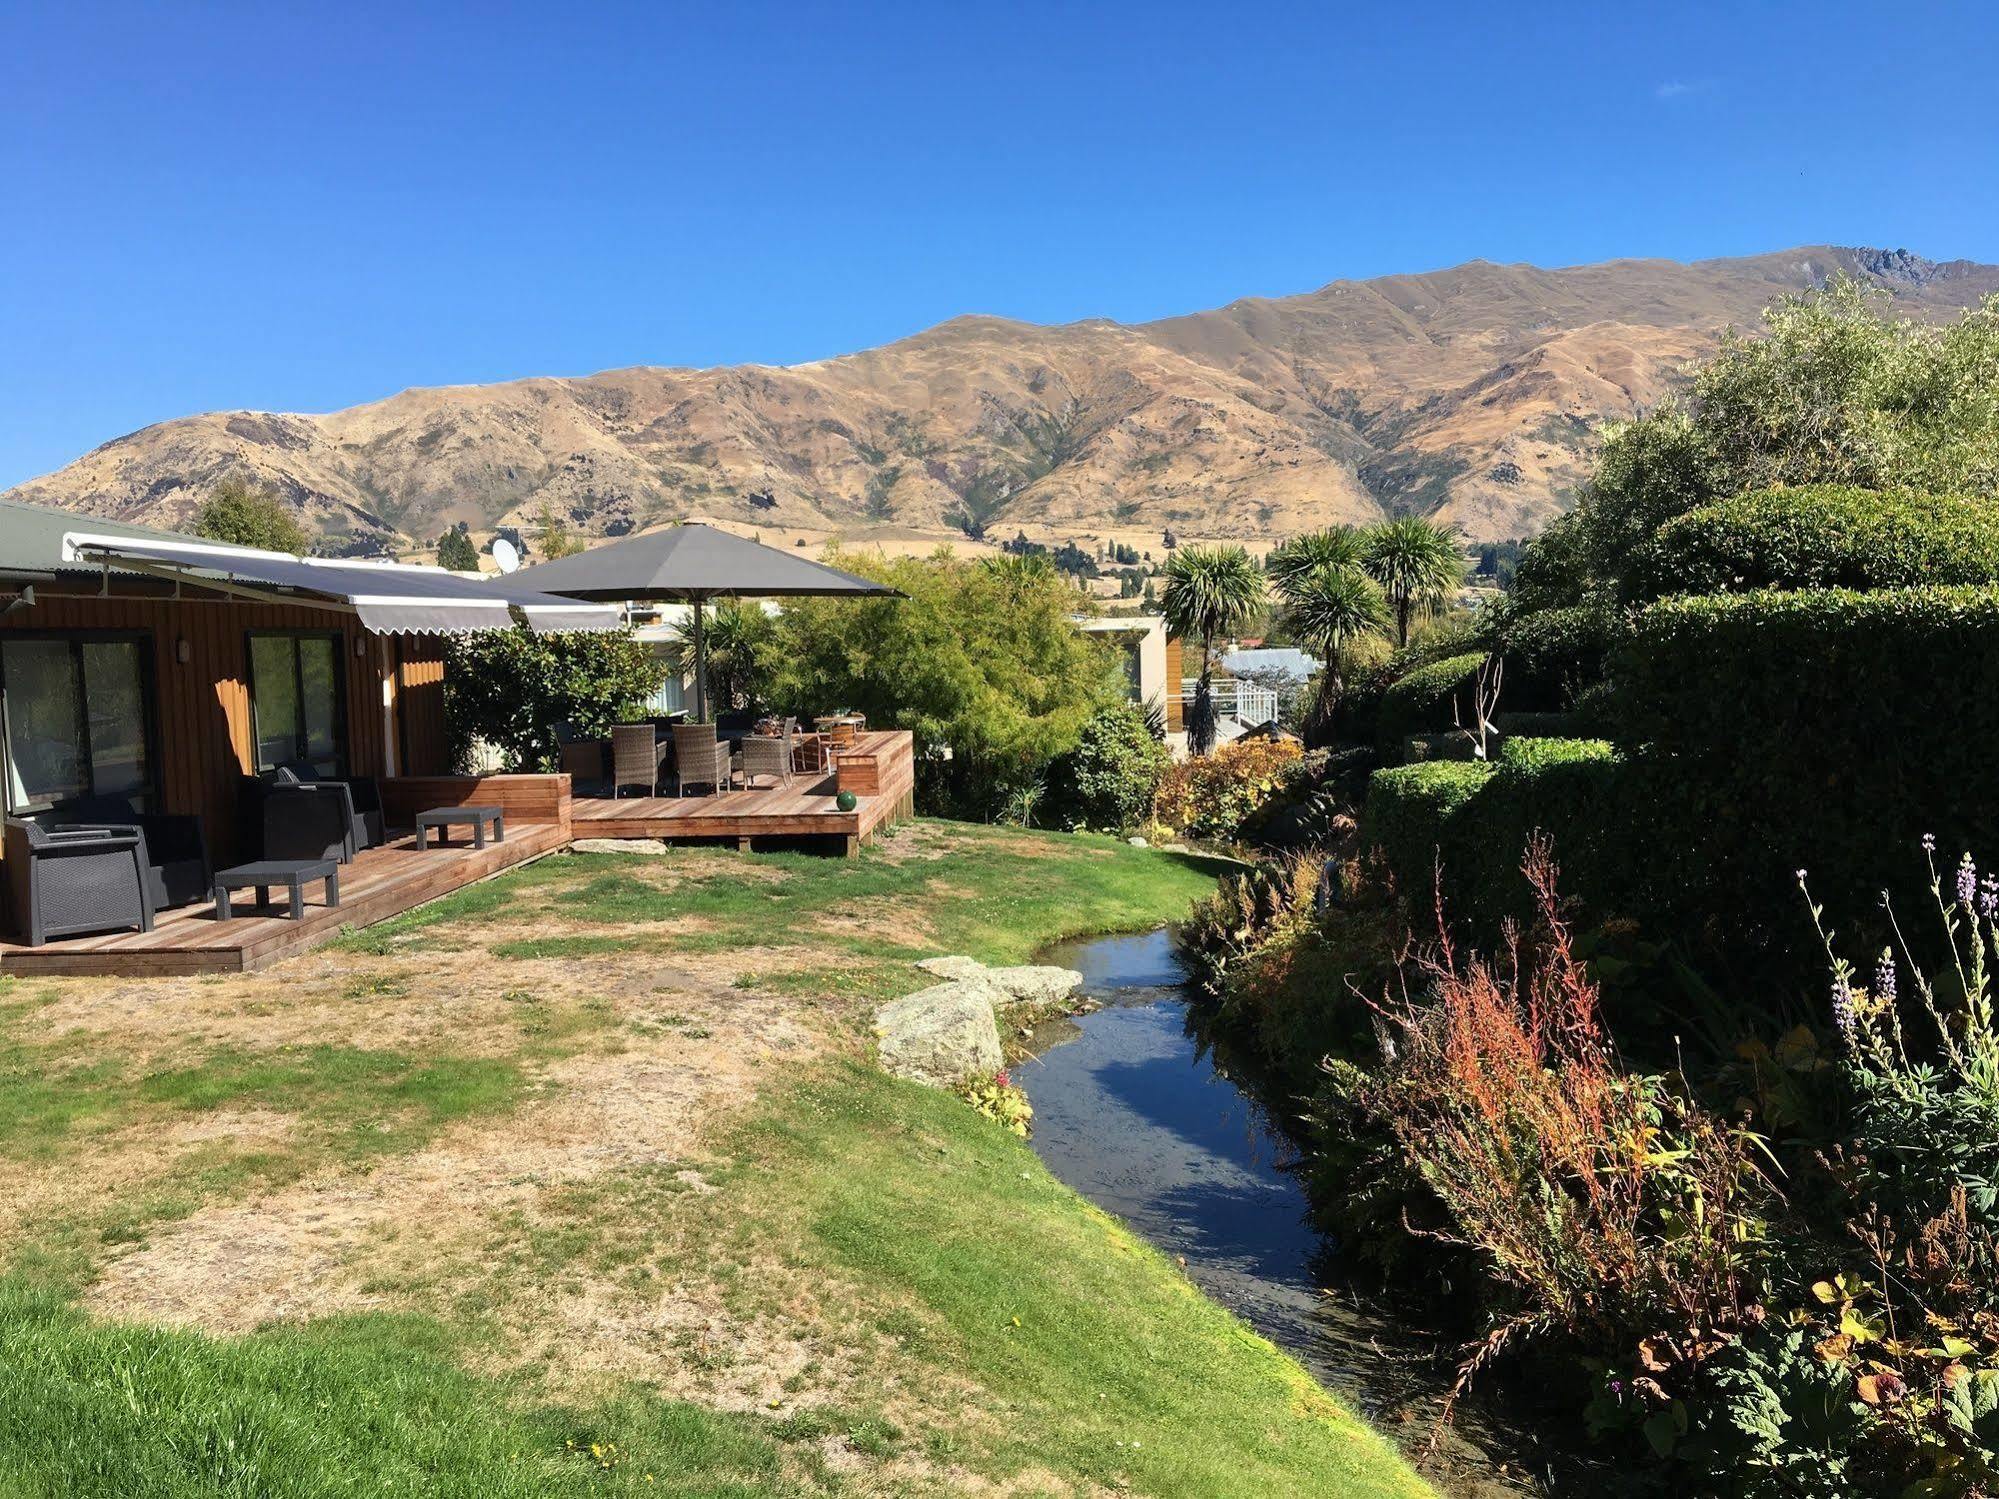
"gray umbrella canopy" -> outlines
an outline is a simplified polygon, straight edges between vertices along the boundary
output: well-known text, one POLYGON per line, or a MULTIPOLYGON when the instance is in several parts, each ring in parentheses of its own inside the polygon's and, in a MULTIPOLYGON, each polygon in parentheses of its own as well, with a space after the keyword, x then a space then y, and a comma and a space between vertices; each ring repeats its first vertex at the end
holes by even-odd
POLYGON ((518 571, 508 579, 515 586, 579 599, 621 601, 680 601, 694 605, 696 717, 705 718, 705 647, 702 637, 702 603, 716 597, 899 596, 897 590, 795 554, 755 542, 705 524, 687 523, 637 535, 518 571))

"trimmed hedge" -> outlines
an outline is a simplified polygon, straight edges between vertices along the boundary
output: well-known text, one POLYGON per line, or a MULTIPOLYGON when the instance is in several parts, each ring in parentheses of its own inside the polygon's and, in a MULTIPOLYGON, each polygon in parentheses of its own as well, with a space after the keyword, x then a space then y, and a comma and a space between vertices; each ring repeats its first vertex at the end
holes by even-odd
POLYGON ((1579 692, 1603 678, 1610 654, 1628 631, 1626 617, 1605 606, 1577 606, 1506 615, 1494 621, 1489 636, 1490 648, 1504 658, 1504 674, 1501 701, 1508 710, 1557 711, 1568 708, 1579 692))
POLYGON ((1453 709, 1468 724, 1473 718, 1473 691, 1477 674, 1486 657, 1483 652, 1472 652, 1439 659, 1405 674, 1385 691, 1376 714, 1376 732, 1384 753, 1398 759, 1403 741, 1412 735, 1454 728, 1453 709))
POLYGON ((1793 872, 1804 867, 1831 920, 1856 941, 1869 936, 1876 890, 1921 894, 1919 838, 1933 832, 1946 863, 1966 849, 1999 859, 1999 803, 1991 767, 1999 723, 1999 586, 1868 591, 1830 590, 1670 599, 1645 610, 1616 666, 1615 719, 1635 773, 1627 819, 1649 816, 1656 824, 1650 859, 1658 906, 1730 945, 1807 954, 1816 946, 1793 872))
POLYGON ((1767 489, 1698 508, 1662 526, 1652 544, 1636 555, 1624 581, 1626 596, 1638 601, 1678 594, 1742 593, 1759 589, 1852 588, 1857 590, 1981 583, 1999 579, 1999 508, 1971 499, 1906 491, 1872 491, 1838 485, 1767 489))
POLYGON ((1594 740, 1516 739, 1503 744, 1498 764, 1436 761, 1379 771, 1372 777, 1360 827, 1363 848, 1379 849, 1400 890, 1421 905, 1441 868, 1448 912, 1485 940, 1496 940, 1504 920, 1529 915, 1530 895, 1519 869, 1528 838, 1538 830, 1552 837, 1565 893, 1581 896, 1596 915, 1607 914, 1630 888, 1623 872, 1637 865, 1615 813, 1623 767, 1609 743, 1594 740))

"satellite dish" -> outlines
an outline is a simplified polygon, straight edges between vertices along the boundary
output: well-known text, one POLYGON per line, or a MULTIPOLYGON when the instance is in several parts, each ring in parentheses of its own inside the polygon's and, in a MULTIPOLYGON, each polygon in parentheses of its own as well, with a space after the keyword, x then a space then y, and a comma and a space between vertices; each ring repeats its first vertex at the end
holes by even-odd
POLYGON ((522 565, 519 551, 515 545, 503 537, 495 539, 491 546, 491 553, 501 574, 512 574, 522 565))

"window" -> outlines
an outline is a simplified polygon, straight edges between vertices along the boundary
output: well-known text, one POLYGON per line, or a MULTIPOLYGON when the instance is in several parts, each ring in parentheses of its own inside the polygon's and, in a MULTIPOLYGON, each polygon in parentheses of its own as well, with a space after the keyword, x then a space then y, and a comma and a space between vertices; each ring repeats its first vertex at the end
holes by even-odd
POLYGON ((306 762, 322 775, 337 776, 344 772, 345 706, 341 655, 343 638, 336 634, 255 633, 249 637, 249 646, 256 767, 260 772, 286 762, 306 762))
POLYGON ((4 698, 6 801, 9 812, 42 810, 88 795, 122 795, 143 808, 153 785, 149 638, 11 633, 0 638, 0 698, 4 698))

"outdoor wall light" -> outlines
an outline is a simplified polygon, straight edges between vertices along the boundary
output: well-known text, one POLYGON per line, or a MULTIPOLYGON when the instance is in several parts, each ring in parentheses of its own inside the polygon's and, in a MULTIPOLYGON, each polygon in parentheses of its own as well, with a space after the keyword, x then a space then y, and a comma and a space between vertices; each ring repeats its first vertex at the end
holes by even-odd
POLYGON ((191 648, 188 640, 185 636, 177 638, 175 646, 175 659, 177 663, 185 665, 191 660, 191 648))

